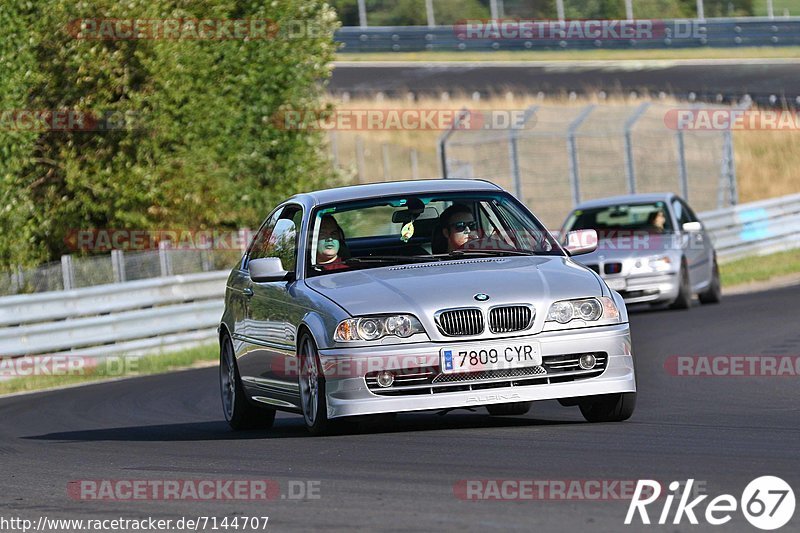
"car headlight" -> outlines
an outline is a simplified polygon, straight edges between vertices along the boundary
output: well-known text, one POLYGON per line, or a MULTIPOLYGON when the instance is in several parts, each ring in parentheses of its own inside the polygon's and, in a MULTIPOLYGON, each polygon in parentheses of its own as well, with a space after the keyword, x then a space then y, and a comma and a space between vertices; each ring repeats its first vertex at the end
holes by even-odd
POLYGON ((553 321, 561 324, 565 324, 575 319, 587 321, 596 321, 601 318, 614 320, 619 318, 619 311, 612 298, 607 297, 594 298, 558 301, 553 303, 550 307, 546 321, 553 321))
POLYGON ((424 328, 417 318, 412 315, 382 315, 378 316, 360 317, 342 320, 337 326, 333 339, 339 342, 358 341, 372 341, 380 339, 386 336, 394 336, 402 338, 406 338, 416 333, 425 333, 424 328))
POLYGON ((633 265, 632 270, 633 273, 637 273, 664 272, 669 271, 672 267, 672 261, 670 257, 666 255, 659 256, 653 256, 640 259, 637 259, 633 265))

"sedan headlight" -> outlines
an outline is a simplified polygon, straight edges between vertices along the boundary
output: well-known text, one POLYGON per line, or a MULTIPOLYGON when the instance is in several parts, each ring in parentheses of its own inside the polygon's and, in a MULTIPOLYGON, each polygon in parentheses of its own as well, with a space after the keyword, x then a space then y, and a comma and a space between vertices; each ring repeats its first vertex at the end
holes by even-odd
POLYGON ((672 261, 670 257, 666 255, 659 256, 653 256, 640 259, 637 259, 633 265, 631 271, 633 273, 641 273, 664 272, 669 271, 672 267, 672 261))
POLYGON ((405 338, 417 333, 425 333, 424 328, 417 318, 412 315, 381 315, 377 316, 360 317, 343 320, 339 323, 334 334, 334 339, 339 342, 360 341, 372 341, 380 339, 386 336, 393 336, 405 338))
POLYGON ((575 319, 587 321, 596 321, 602 318, 614 320, 619 318, 619 311, 612 298, 607 297, 581 299, 558 301, 553 303, 550 308, 546 320, 565 324, 575 319))

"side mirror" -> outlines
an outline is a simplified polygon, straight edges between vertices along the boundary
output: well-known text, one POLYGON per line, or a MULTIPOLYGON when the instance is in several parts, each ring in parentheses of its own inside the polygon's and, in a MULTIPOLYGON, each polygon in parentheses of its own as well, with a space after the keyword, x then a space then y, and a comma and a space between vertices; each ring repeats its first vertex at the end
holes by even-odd
POLYGON ((582 229, 567 233, 565 248, 570 256, 580 255, 590 253, 596 250, 598 246, 598 236, 596 230, 592 229, 582 229))
POLYGON ((249 272, 251 280, 257 283, 283 281, 288 280, 292 274, 284 269, 280 258, 274 257, 254 259, 248 263, 249 272))
POLYGON ((702 226, 700 222, 687 222, 682 225, 683 232, 698 232, 702 231, 702 226))

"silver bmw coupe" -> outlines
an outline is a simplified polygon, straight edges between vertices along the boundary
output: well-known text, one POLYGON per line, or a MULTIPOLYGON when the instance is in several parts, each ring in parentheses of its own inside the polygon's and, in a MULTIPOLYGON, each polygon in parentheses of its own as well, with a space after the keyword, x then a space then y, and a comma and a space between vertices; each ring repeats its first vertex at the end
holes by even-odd
POLYGON ((272 426, 277 410, 301 414, 311 434, 324 434, 341 421, 353 416, 485 406, 491 415, 523 415, 534 401, 557 399, 564 407, 577 406, 588 422, 621 421, 630 417, 635 407, 636 381, 627 313, 623 299, 596 273, 570 258, 596 249, 595 230, 574 231, 563 248, 523 204, 495 184, 477 180, 420 180, 344 187, 299 194, 280 204, 266 219, 227 281, 224 312, 219 329, 221 394, 225 417, 233 429, 272 426))

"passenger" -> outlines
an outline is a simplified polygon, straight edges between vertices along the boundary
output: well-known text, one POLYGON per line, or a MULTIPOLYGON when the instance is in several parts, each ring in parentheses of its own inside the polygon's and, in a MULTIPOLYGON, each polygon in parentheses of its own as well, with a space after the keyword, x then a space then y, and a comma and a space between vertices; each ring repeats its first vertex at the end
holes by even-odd
POLYGON ((462 247, 468 242, 477 238, 477 223, 470 208, 463 204, 454 204, 443 211, 440 217, 440 222, 434 231, 432 249, 433 253, 448 253, 453 251, 462 247))
POLYGON ((344 244, 344 232, 332 215, 323 215, 321 219, 317 241, 316 266, 324 270, 336 270, 349 267, 344 261, 340 254, 344 244))
POLYGON ((648 224, 652 230, 656 233, 663 233, 665 229, 666 217, 662 209, 659 209, 649 214, 648 219, 648 224))

